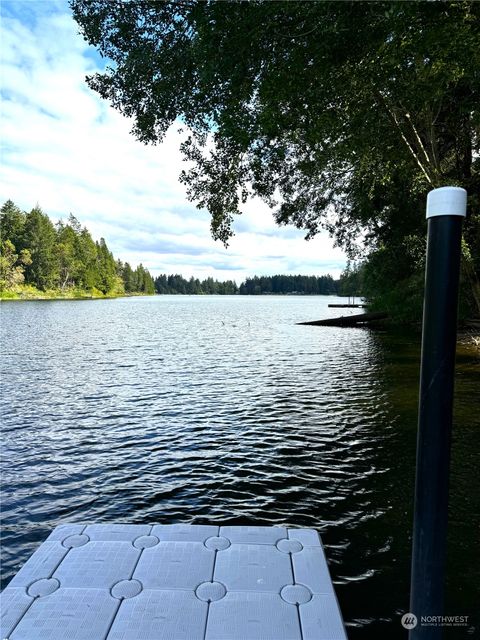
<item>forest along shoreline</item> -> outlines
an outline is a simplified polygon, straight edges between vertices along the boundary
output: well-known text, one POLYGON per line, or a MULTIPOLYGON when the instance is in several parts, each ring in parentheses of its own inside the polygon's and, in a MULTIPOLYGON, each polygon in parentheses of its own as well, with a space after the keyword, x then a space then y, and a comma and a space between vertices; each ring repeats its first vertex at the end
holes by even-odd
POLYGON ((71 213, 67 222, 59 220, 55 225, 38 205, 29 212, 22 211, 11 200, 7 200, 0 210, 0 299, 70 299, 116 297, 135 294, 153 294, 155 290, 154 279, 141 263, 134 269, 127 263, 115 259, 103 238, 95 242, 89 232, 71 213))
POLYGON ((60 219, 55 225, 38 205, 29 212, 22 211, 12 200, 7 200, 0 210, 0 299, 7 300, 80 299, 96 299, 158 294, 221 295, 247 294, 260 295, 264 294, 343 295, 342 280, 335 280, 330 276, 277 275, 248 278, 239 286, 232 279, 222 282, 209 278, 202 281, 192 277, 188 280, 179 275, 160 275, 154 280, 148 270, 140 263, 134 270, 129 263, 114 258, 103 237, 98 241, 94 241, 88 229, 82 226, 76 217, 70 214, 67 223, 60 219))

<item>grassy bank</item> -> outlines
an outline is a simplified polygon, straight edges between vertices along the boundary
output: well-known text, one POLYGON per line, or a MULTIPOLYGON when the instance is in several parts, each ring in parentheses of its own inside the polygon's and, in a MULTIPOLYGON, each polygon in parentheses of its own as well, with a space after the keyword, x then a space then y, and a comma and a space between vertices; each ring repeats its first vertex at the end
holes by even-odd
POLYGON ((95 288, 88 290, 73 288, 40 290, 31 285, 19 285, 9 290, 0 291, 0 300, 54 300, 52 299, 65 300, 94 299, 104 299, 122 297, 127 297, 141 295, 150 295, 140 292, 130 293, 126 294, 123 290, 115 290, 105 293, 95 288))

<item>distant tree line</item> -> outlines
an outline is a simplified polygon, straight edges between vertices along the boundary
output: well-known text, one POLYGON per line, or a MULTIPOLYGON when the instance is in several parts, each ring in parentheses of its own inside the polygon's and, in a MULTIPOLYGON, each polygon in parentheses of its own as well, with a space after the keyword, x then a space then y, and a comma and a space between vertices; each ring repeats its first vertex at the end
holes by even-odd
POLYGON ((103 238, 95 243, 90 233, 73 215, 69 215, 68 222, 60 221, 54 224, 46 214, 37 206, 29 212, 22 212, 10 199, 0 208, 0 291, 11 290, 22 284, 31 285, 42 291, 58 289, 62 291, 73 288, 88 291, 98 291, 104 294, 141 293, 154 293, 154 282, 148 271, 140 264, 134 271, 130 265, 114 258, 103 238))
POLYGON ((245 295, 286 294, 334 295, 338 293, 340 281, 335 281, 330 275, 320 276, 285 275, 265 276, 255 276, 247 279, 238 286, 234 281, 228 280, 223 282, 209 278, 201 281, 192 277, 188 280, 178 274, 174 275, 162 274, 155 279, 155 289, 158 294, 179 294, 200 295, 205 294, 232 295, 236 294, 245 295))
POLYGON ((247 295, 282 294, 299 294, 322 295, 337 294, 337 284, 330 275, 320 276, 288 275, 274 275, 248 278, 239 286, 239 293, 247 295))
POLYGON ((210 277, 201 281, 197 278, 192 277, 188 280, 177 274, 173 275, 162 274, 155 279, 155 289, 158 294, 168 294, 209 295, 213 294, 224 295, 232 295, 238 293, 238 287, 234 281, 230 280, 223 282, 214 279, 210 277))

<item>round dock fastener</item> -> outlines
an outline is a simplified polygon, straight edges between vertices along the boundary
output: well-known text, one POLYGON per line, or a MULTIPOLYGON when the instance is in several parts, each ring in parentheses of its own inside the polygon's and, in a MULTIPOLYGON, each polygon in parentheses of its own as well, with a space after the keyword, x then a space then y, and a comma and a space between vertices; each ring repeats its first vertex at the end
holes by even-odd
POLYGON ((49 595, 54 592, 60 587, 60 583, 57 579, 53 578, 49 578, 45 579, 41 579, 34 582, 28 587, 27 592, 29 596, 34 597, 40 597, 49 595))
POLYGON ((133 541, 133 546, 137 548, 142 549, 150 548, 157 545, 159 543, 159 539, 155 536, 151 535, 145 535, 137 538, 133 541))
POLYGON ((297 605, 304 604, 310 601, 312 597, 312 593, 308 588, 303 585, 297 584, 287 585, 283 587, 280 594, 282 599, 288 603, 297 605))
POLYGON ((130 580, 123 580, 118 582, 112 587, 111 592, 112 596, 118 599, 125 599, 132 598, 138 595, 143 589, 143 585, 138 580, 132 579, 130 580))
POLYGON ((298 540, 281 539, 276 545, 279 550, 285 553, 296 553, 302 551, 303 546, 298 540))
POLYGON ((76 535, 72 535, 63 540, 62 545, 68 549, 80 547, 88 543, 90 540, 89 536, 85 534, 80 534, 76 535))
POLYGON ((225 537, 221 536, 214 536, 216 537, 211 537, 206 540, 204 544, 207 548, 214 550, 224 550, 228 548, 231 544, 229 539, 225 537))
POLYGON ((197 587, 195 594, 197 598, 203 601, 210 602, 219 600, 223 598, 226 594, 226 587, 222 583, 216 582, 204 582, 197 587))

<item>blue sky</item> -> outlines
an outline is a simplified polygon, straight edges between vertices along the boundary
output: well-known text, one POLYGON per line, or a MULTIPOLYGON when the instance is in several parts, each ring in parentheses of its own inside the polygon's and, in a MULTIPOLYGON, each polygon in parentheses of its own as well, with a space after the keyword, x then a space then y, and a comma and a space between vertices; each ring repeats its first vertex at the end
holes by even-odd
POLYGON ((136 265, 141 262, 155 275, 161 272, 242 281, 247 275, 285 273, 325 274, 339 275, 347 260, 325 233, 306 243, 303 233, 291 227, 277 227, 267 206, 257 199, 247 202, 235 226, 236 234, 227 249, 210 237, 210 216, 187 200, 184 187, 177 180, 183 164, 179 148, 181 137, 174 125, 161 146, 144 146, 130 134, 131 123, 90 90, 84 81, 85 75, 103 67, 101 59, 79 34, 66 2, 50 0, 18 0, 13 2, 1 0, 1 68, 0 83, 2 99, 1 125, 0 201, 11 199, 25 211, 38 204, 55 220, 73 213, 98 238, 103 235, 115 256, 136 265))

